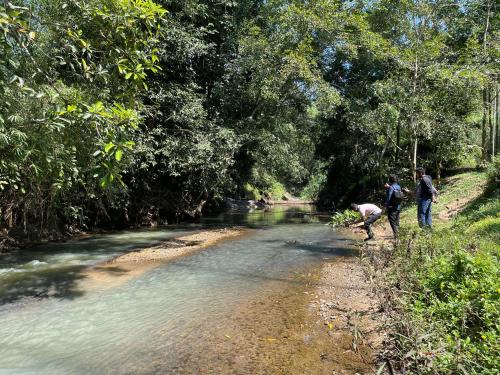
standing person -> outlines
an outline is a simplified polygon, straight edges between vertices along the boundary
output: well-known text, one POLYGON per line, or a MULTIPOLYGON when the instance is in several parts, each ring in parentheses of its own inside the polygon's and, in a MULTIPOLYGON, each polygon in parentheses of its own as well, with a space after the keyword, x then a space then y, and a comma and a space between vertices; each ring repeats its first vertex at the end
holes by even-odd
POLYGON ((387 210, 387 214, 389 222, 393 232, 394 237, 397 241, 398 236, 400 219, 401 206, 402 192, 401 187, 398 183, 398 179, 396 175, 392 174, 389 177, 389 183, 385 183, 386 193, 385 206, 387 210))
POLYGON ((419 181, 417 185, 416 191, 417 205, 417 214, 419 226, 422 228, 432 228, 432 204, 436 199, 436 190, 433 186, 431 177, 425 174, 425 169, 421 167, 416 169, 416 176, 419 181))
POLYGON ((351 204, 351 209, 359 212, 364 223, 364 229, 366 230, 368 237, 364 240, 366 241, 374 239, 374 235, 373 231, 371 227, 373 223, 381 217, 382 211, 379 207, 373 204, 366 203, 368 204, 363 204, 359 205, 355 204, 351 204))

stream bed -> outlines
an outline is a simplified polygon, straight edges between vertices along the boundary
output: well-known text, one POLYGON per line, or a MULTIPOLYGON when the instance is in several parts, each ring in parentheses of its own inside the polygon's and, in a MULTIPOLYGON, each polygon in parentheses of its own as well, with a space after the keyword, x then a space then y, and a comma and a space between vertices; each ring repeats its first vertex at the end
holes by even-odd
MULTIPOLYGON (((48 245, 0 260, 0 338, 0 374, 212 374, 269 374, 267 353, 273 352, 269 345, 280 345, 291 337, 282 326, 293 325, 303 318, 304 309, 297 304, 310 287, 306 275, 333 257, 351 254, 350 239, 339 235, 310 215, 310 208, 298 207, 291 208, 279 207, 272 212, 260 212, 206 220, 201 226, 229 223, 253 227, 248 234, 171 262, 161 264, 115 287, 89 290, 76 288, 82 270, 124 252, 198 230, 195 226, 187 228, 128 231, 62 244, 48 245)), ((282 361, 289 361, 298 354, 291 347, 282 361)), ((307 337, 299 337, 300 341, 307 345, 307 337)))

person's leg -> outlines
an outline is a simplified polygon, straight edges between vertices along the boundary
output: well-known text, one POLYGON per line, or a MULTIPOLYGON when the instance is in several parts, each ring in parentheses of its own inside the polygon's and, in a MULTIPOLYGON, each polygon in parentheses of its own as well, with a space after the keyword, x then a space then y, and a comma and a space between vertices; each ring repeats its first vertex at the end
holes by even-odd
POLYGON ((397 235, 397 227, 396 223, 397 217, 397 210, 389 209, 387 211, 388 220, 390 224, 391 228, 393 232, 394 237, 398 236, 397 235))
POLYGON ((371 214, 367 219, 364 224, 365 230, 367 231, 368 237, 369 238, 371 239, 374 238, 374 234, 372 228, 372 224, 381 217, 381 213, 377 214, 371 214))
POLYGON ((401 211, 402 210, 398 209, 395 214, 395 232, 394 234, 396 239, 398 239, 399 235, 400 217, 400 213, 401 211))
POLYGON ((421 209, 420 216, 421 218, 419 223, 422 228, 427 227, 431 227, 432 223, 432 219, 430 218, 431 210, 431 201, 432 200, 429 199, 425 200, 421 200, 421 209))
POLYGON ((426 225, 430 228, 432 228, 432 200, 428 200, 428 205, 425 213, 426 219, 426 225))
POLYGON ((371 226, 371 222, 367 221, 371 218, 369 217, 364 223, 364 228, 366 231, 369 239, 373 238, 373 232, 371 226))
POLYGON ((424 200, 420 199, 417 202, 417 212, 418 226, 422 228, 425 224, 425 214, 423 208, 424 204, 424 200))

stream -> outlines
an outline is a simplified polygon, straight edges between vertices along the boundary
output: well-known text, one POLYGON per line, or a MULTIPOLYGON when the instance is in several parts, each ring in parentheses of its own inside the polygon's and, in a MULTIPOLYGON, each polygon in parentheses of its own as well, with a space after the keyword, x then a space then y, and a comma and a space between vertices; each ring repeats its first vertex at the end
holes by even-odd
MULTIPOLYGON (((266 374, 266 359, 277 336, 290 337, 279 328, 301 319, 300 308, 295 305, 310 288, 306 276, 324 262, 337 256, 350 254, 350 239, 333 231, 313 214, 313 207, 293 207, 277 206, 272 211, 223 215, 208 219, 196 226, 125 231, 57 244, 48 244, 32 249, 0 256, 0 374, 227 374, 266 374), (218 243, 214 246, 168 263, 161 263, 141 274, 111 288, 81 288, 84 270, 108 259, 138 248, 153 245, 161 241, 222 224, 228 225, 239 224, 251 228, 247 235, 218 243), (286 303, 276 307, 277 296, 286 303)), ((284 351, 277 349, 285 362, 295 355, 293 347, 284 351)))

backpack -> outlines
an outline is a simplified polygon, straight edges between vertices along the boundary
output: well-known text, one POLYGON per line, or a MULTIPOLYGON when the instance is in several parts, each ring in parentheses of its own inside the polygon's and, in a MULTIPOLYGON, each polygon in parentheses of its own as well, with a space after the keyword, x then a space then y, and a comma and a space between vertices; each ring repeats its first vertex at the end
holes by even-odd
POLYGON ((403 191, 401 190, 396 190, 396 188, 393 192, 391 199, 392 203, 396 205, 398 205, 402 202, 405 197, 405 195, 403 191))

